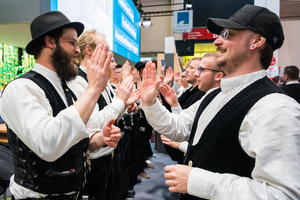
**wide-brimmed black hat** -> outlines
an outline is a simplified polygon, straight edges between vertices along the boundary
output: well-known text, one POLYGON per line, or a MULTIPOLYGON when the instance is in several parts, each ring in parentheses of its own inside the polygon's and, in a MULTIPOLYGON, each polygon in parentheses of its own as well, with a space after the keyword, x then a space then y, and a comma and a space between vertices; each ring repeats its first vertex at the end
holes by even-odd
POLYGON ((279 18, 277 15, 266 8, 247 4, 228 19, 210 18, 207 21, 207 27, 209 31, 216 34, 220 34, 223 29, 224 28, 237 29, 250 29, 260 34, 265 37, 267 41, 272 47, 275 50, 281 47, 283 43, 284 39, 284 35, 282 26, 279 18))
POLYGON ((40 15, 33 20, 30 26, 31 33, 32 37, 32 40, 27 44, 26 48, 26 52, 29 54, 33 54, 32 50, 35 45, 41 38, 46 36, 49 33, 57 29, 62 28, 67 28, 71 27, 76 29, 78 37, 84 30, 84 26, 82 23, 78 22, 71 22, 62 12, 58 11, 51 11, 40 15))

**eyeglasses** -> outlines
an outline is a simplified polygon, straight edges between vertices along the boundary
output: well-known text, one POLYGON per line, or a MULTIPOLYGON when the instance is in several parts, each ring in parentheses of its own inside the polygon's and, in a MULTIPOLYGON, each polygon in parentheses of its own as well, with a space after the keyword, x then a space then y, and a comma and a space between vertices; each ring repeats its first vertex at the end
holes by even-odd
POLYGON ((220 32, 220 36, 221 36, 226 40, 228 38, 229 34, 229 30, 227 27, 225 30, 225 28, 220 32))
POLYGON ((207 68, 199 67, 198 70, 199 74, 202 73, 203 70, 208 70, 217 72, 221 72, 218 70, 216 70, 207 68))
POLYGON ((61 38, 68 40, 71 45, 75 48, 77 48, 79 45, 77 40, 72 38, 68 38, 61 36, 61 38))

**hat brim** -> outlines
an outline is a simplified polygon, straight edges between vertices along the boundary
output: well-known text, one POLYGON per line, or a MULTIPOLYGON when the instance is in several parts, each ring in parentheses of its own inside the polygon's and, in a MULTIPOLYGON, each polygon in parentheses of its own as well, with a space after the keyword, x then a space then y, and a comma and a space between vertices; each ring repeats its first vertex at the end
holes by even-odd
POLYGON ((236 22, 229 19, 210 18, 209 19, 208 17, 207 23, 207 27, 209 31, 215 34, 217 34, 219 35, 221 31, 225 28, 234 29, 246 29, 248 28, 236 22))
POLYGON ((26 47, 26 51, 27 53, 32 55, 33 53, 33 48, 36 44, 41 39, 51 32, 52 32, 58 29, 71 28, 72 28, 76 29, 77 33, 77 36, 81 35, 84 29, 84 25, 82 23, 78 22, 69 22, 71 23, 62 24, 58 26, 44 32, 40 34, 34 38, 28 43, 26 47))

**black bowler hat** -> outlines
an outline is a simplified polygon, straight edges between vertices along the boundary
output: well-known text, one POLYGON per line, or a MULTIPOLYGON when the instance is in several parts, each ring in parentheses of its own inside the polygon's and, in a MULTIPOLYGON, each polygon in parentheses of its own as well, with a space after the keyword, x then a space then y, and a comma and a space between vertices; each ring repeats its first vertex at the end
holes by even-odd
POLYGON ((207 27, 209 31, 216 34, 220 34, 223 29, 224 28, 237 29, 250 29, 264 36, 269 44, 271 45, 274 50, 278 49, 282 46, 284 39, 284 35, 282 26, 279 18, 277 15, 266 8, 253 5, 246 5, 228 19, 210 18, 207 21, 207 27))
POLYGON ((57 29, 70 28, 75 28, 78 36, 82 33, 84 29, 84 25, 82 23, 78 22, 71 22, 62 12, 58 11, 51 11, 40 15, 33 20, 30 26, 31 33, 32 37, 32 40, 27 44, 26 48, 26 52, 29 54, 33 54, 32 49, 33 51, 33 48, 39 40, 46 36, 49 33, 57 29))

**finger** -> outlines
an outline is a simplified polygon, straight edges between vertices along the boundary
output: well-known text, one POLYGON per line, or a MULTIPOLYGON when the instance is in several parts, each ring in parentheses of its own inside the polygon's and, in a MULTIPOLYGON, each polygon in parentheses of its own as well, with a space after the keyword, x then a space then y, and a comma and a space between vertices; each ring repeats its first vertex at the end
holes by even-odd
MULTIPOLYGON (((168 173, 172 171, 173 167, 173 165, 167 165, 164 169, 166 173, 168 173)), ((165 175, 166 175, 166 174, 165 173, 165 175)))
MULTIPOLYGON (((108 75, 109 72, 109 69, 112 57, 113 57, 113 54, 110 52, 108 52, 105 62, 103 67, 104 73, 105 71, 108 75)), ((107 48, 105 52, 106 52, 105 55, 107 53, 108 47, 107 45, 106 48, 107 48)))
MULTIPOLYGON (((113 128, 114 127, 112 127, 116 120, 113 118, 111 119, 110 119, 106 125, 113 128)), ((113 130, 112 129, 112 131, 113 131, 113 130)))
POLYGON ((103 43, 99 44, 98 44, 95 49, 90 60, 90 61, 92 65, 99 56, 100 56, 100 52, 102 48, 103 44, 103 43))
POLYGON ((156 81, 156 68, 155 63, 151 63, 150 72, 149 71, 150 75, 150 79, 153 79, 151 80, 156 81))

